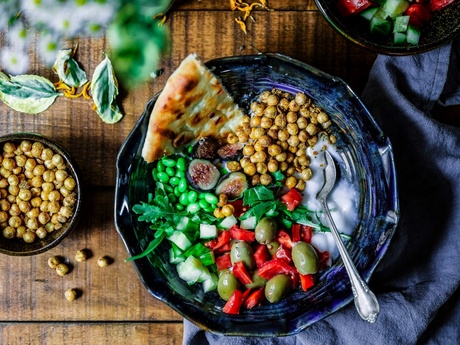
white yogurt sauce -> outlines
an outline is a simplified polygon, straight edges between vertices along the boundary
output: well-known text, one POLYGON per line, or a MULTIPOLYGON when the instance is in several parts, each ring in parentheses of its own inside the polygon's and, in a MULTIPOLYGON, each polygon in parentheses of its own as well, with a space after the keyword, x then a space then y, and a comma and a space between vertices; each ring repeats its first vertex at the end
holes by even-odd
MULTIPOLYGON (((328 205, 333 219, 339 231, 350 236, 358 223, 358 213, 359 195, 358 188, 345 178, 343 177, 337 180, 334 188, 327 199, 328 205)), ((325 166, 324 147, 327 147, 328 152, 333 156, 338 170, 343 161, 341 157, 334 146, 330 145, 323 141, 319 140, 317 144, 312 148, 308 149, 307 153, 311 158, 310 168, 313 174, 311 180, 307 181, 302 203, 311 210, 316 211, 321 211, 321 205, 316 199, 317 194, 323 186, 324 180, 323 170, 325 166)), ((326 232, 324 233, 314 233, 311 244, 321 251, 327 250, 332 258, 338 257, 338 250, 331 233, 326 232)), ((319 220, 323 225, 329 226, 323 213, 319 220)))

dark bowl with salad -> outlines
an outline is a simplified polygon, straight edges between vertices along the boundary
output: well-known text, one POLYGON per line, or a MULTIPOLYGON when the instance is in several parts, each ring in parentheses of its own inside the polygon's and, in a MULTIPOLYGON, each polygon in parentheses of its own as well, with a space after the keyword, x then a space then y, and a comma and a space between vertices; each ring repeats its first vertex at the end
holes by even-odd
POLYGON ((460 34, 460 2, 456 0, 417 0, 413 1, 405 0, 315 0, 317 7, 327 21, 339 34, 360 46, 380 54, 391 55, 408 55, 420 53, 431 50, 458 38, 460 34))
MULTIPOLYGON (((329 201, 348 251, 363 279, 368 281, 387 250, 399 219, 399 208, 392 148, 389 141, 360 100, 343 81, 293 59, 279 54, 263 54, 215 59, 205 64, 219 79, 236 102, 252 120, 263 98, 276 95, 304 105, 318 116, 323 129, 307 151, 310 156, 306 164, 311 170, 304 185, 298 178, 295 186, 287 182, 292 175, 285 170, 265 170, 268 181, 260 176, 255 180, 250 170, 233 168, 230 162, 243 161, 248 149, 233 153, 225 144, 211 149, 205 139, 179 153, 151 163, 145 163, 141 152, 148 128, 149 117, 158 95, 152 99, 120 150, 117 161, 118 178, 115 201, 115 224, 140 279, 150 293, 189 320, 204 329, 218 334, 254 336, 283 336, 297 333, 340 309, 352 301, 353 297, 348 276, 322 218, 322 212, 314 207, 316 193, 323 183, 324 149, 332 152, 338 168, 338 182, 329 201), (208 184, 197 186, 193 179, 194 167, 209 164, 206 154, 225 151, 220 158, 213 157, 217 177, 206 180, 208 184), (220 198, 226 188, 234 193, 226 201, 220 198), (228 214, 225 206, 231 206, 228 214)), ((288 119, 297 111, 290 108, 288 119)))

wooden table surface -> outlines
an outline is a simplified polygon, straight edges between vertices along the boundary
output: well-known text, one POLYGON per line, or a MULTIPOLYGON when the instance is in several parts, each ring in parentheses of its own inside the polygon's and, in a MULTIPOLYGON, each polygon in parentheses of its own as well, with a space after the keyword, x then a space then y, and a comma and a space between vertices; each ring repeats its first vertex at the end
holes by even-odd
MULTIPOLYGON (((65 147, 79 164, 87 194, 78 226, 74 232, 55 248, 45 253, 31 257, 0 256, 0 344, 72 344, 181 344, 183 330, 182 317, 149 294, 138 278, 131 264, 124 262, 127 252, 115 229, 114 221, 115 161, 119 149, 141 114, 147 101, 163 87, 168 76, 188 54, 195 52, 203 61, 224 56, 253 54, 257 52, 277 52, 290 56, 343 79, 359 94, 363 90, 376 55, 350 43, 336 33, 322 17, 315 6, 313 0, 301 0, 267 1, 273 11, 257 10, 253 12, 254 21, 249 21, 246 35, 233 20, 239 14, 231 11, 228 0, 177 0, 169 14, 166 24, 170 27, 171 49, 160 65, 163 75, 124 95, 120 101, 125 117, 115 125, 104 124, 91 108, 92 104, 88 100, 80 99, 71 100, 61 97, 45 112, 35 115, 19 113, 0 103, 0 135, 21 131, 36 132, 54 139, 65 147), (65 258, 72 268, 70 274, 60 278, 47 264, 48 258, 55 255, 65 258), (93 255, 88 261, 80 263, 74 261, 75 252, 80 249, 89 249, 93 255), (63 297, 67 288, 76 288, 83 292, 77 300, 70 302, 63 297), (104 269, 97 265, 97 257, 108 254, 115 261, 104 269)), ((93 39, 80 39, 77 58, 89 76, 101 60, 103 51, 108 49, 105 38, 93 39)), ((31 55, 30 73, 44 76, 57 81, 52 71, 31 55)))

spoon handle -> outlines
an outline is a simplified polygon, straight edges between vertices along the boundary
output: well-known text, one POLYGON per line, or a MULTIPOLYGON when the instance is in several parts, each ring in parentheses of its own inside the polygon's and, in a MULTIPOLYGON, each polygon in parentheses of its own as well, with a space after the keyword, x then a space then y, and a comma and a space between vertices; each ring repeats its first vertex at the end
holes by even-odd
POLYGON ((353 292, 355 305, 358 312, 362 319, 371 323, 375 322, 379 313, 380 309, 378 301, 375 295, 368 287, 364 280, 360 276, 347 251, 342 241, 339 233, 328 208, 326 200, 324 199, 320 201, 320 202, 324 212, 325 213, 330 226, 331 232, 337 245, 339 251, 350 279, 352 291, 353 292))

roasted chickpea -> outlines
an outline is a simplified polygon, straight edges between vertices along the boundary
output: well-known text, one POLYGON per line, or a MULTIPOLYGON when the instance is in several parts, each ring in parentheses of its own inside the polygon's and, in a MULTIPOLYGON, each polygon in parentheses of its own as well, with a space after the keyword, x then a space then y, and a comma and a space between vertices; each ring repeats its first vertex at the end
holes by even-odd
POLYGON ((48 200, 52 202, 55 201, 59 201, 61 199, 61 195, 60 192, 56 190, 51 190, 53 191, 49 192, 48 196, 48 200))
POLYGON ((216 218, 223 218, 225 217, 222 212, 221 208, 218 208, 214 209, 213 213, 216 218))
POLYGON ((321 124, 325 123, 325 122, 329 121, 329 118, 327 114, 323 112, 320 112, 317 117, 318 122, 321 124))
POLYGON ((60 276, 65 276, 69 271, 69 267, 64 263, 59 263, 56 267, 56 273, 60 276))
POLYGON ((302 170, 301 175, 302 179, 306 181, 310 180, 312 176, 312 170, 310 168, 306 168, 302 170))
POLYGON ((267 173, 268 169, 267 164, 264 162, 258 162, 256 165, 257 173, 262 174, 263 174, 267 173))
POLYGON ((279 164, 279 171, 280 169, 283 173, 284 172, 289 168, 289 164, 285 161, 281 162, 279 164))
POLYGON ((16 237, 22 239, 24 234, 25 234, 26 230, 26 227, 25 226, 21 226, 16 229, 16 237))
POLYGON ((256 174, 252 176, 251 180, 251 184, 254 186, 258 185, 260 182, 260 174, 256 174))
POLYGON ((284 152, 281 153, 275 156, 275 158, 278 162, 282 162, 286 161, 287 157, 287 154, 284 152))
POLYGON ((271 156, 275 156, 281 153, 282 152, 282 148, 279 145, 273 144, 269 146, 267 150, 269 155, 271 156))
POLYGON ((19 216, 21 213, 21 211, 18 204, 14 203, 11 203, 10 210, 9 208, 8 213, 12 216, 19 216))
POLYGON ((291 135, 287 141, 289 145, 295 147, 299 145, 300 143, 300 141, 297 135, 292 135, 292 137, 291 135))
POLYGON ((267 174, 261 174, 260 179, 260 183, 263 185, 270 185, 268 184, 272 183, 272 179, 271 175, 267 174))
POLYGON ((307 140, 307 142, 310 146, 314 146, 317 142, 318 140, 319 139, 315 136, 312 137, 307 140))
POLYGON ((283 114, 278 114, 275 118, 273 123, 281 128, 285 127, 287 123, 287 119, 285 115, 283 114))
POLYGON ((268 163, 267 165, 268 171, 273 172, 279 171, 278 170, 278 163, 275 159, 271 159, 268 163))
POLYGON ((284 129, 282 129, 278 131, 278 139, 281 141, 286 141, 289 137, 290 135, 288 131, 284 129))
POLYGON ((32 192, 28 189, 20 189, 18 195, 21 200, 28 201, 32 198, 32 192))
POLYGON ((240 143, 245 143, 249 141, 249 135, 247 133, 243 132, 242 132, 238 135, 238 139, 240 143))
POLYGON ((41 165, 36 165, 33 170, 33 174, 36 176, 42 176, 46 169, 45 166, 40 164, 41 165))
POLYGON ((233 215, 234 209, 233 205, 229 204, 227 204, 222 207, 222 214, 226 217, 233 215))
POLYGON ((244 146, 242 151, 243 155, 248 156, 250 156, 254 154, 255 152, 254 146, 252 145, 246 145, 244 146))
POLYGON ((235 161, 231 161, 227 163, 227 169, 232 172, 241 170, 241 166, 239 162, 235 161))
POLYGON ((68 173, 64 170, 60 169, 55 172, 55 179, 58 181, 63 181, 68 177, 68 173))
POLYGON ((286 115, 286 119, 288 123, 295 123, 297 121, 298 117, 297 113, 291 111, 286 115))
POLYGON ((3 211, 0 211, 0 223, 2 223, 7 222, 8 218, 8 216, 7 212, 3 211))
POLYGON ((260 125, 262 128, 269 129, 273 124, 273 119, 265 116, 264 115, 261 119, 260 125))
POLYGON ((256 175, 256 168, 255 164, 251 162, 244 166, 243 170, 246 175, 253 176, 255 173, 256 175))
POLYGON ((289 106, 289 100, 287 98, 283 98, 279 101, 278 105, 278 109, 283 110, 281 111, 285 111, 288 110, 289 106))
POLYGON ((297 124, 295 123, 288 123, 286 127, 287 130, 290 135, 297 135, 299 130, 297 124))
POLYGON ((277 114, 277 110, 275 106, 267 106, 262 114, 269 118, 273 119, 275 118, 277 114))
POLYGON ((238 142, 239 140, 237 135, 233 133, 230 133, 227 137, 227 141, 229 144, 233 144, 238 142))
POLYGON ((38 238, 42 239, 47 238, 45 237, 49 234, 48 233, 44 227, 40 227, 36 230, 36 234, 38 238))
POLYGON ((272 139, 267 135, 264 135, 257 141, 265 148, 269 147, 272 143, 272 139))
POLYGON ((295 102, 300 105, 304 105, 307 101, 307 97, 304 93, 298 92, 295 97, 295 102))
POLYGON ((318 130, 316 126, 312 123, 310 123, 306 128, 307 133, 311 136, 312 136, 316 134, 318 130))
POLYGON ((44 148, 44 146, 42 143, 38 142, 34 142, 30 151, 33 157, 39 158, 40 157, 42 152, 44 148))
POLYGON ((245 157, 241 159, 240 162, 241 167, 244 169, 247 164, 250 163, 251 163, 249 158, 247 157, 245 157))
POLYGON ((32 208, 30 202, 21 200, 21 201, 18 202, 18 206, 21 211, 21 212, 25 213, 29 212, 32 208))
POLYGON ((329 140, 332 144, 336 143, 337 139, 335 135, 331 135, 329 136, 329 140))
POLYGON ((298 112, 300 108, 300 106, 295 100, 291 100, 293 101, 290 101, 289 106, 289 110, 292 112, 298 112))
POLYGON ((267 98, 266 101, 267 105, 272 106, 276 106, 279 102, 279 101, 278 97, 274 94, 270 94, 267 98))
POLYGON ((218 202, 217 206, 221 207, 227 204, 228 200, 228 198, 226 194, 219 194, 218 198, 218 202))
POLYGON ((35 230, 39 228, 37 218, 30 218, 26 220, 26 224, 25 225, 28 230, 35 230))
POLYGON ((295 188, 300 191, 304 191, 306 186, 306 184, 304 180, 303 179, 299 179, 296 184, 295 188))
POLYGON ((106 256, 101 256, 103 257, 99 257, 97 262, 100 267, 105 267, 109 265, 111 260, 106 256))
POLYGON ((262 151, 266 148, 265 147, 258 139, 254 144, 254 148, 256 152, 261 151, 262 151))
POLYGON ((28 243, 33 243, 35 241, 36 237, 36 235, 34 231, 27 230, 23 235, 22 237, 25 242, 28 243))
POLYGON ((265 107, 263 104, 256 102, 252 102, 250 106, 250 110, 252 111, 254 115, 258 116, 262 116, 264 111, 265 107))
POLYGON ((69 289, 65 291, 65 298, 69 301, 74 301, 78 296, 77 290, 73 289, 69 289))
POLYGON ((295 187, 297 183, 297 179, 293 176, 289 176, 289 178, 288 176, 285 182, 286 187, 290 188, 294 188, 295 187))
POLYGON ((40 224, 44 225, 50 222, 51 216, 46 212, 41 212, 38 216, 38 220, 40 224))
POLYGON ((8 226, 3 229, 3 234, 4 238, 11 239, 15 237, 17 232, 15 228, 11 226, 8 226))
POLYGON ((242 118, 241 122, 242 124, 246 124, 250 122, 250 118, 251 119, 249 115, 244 115, 242 118))
POLYGON ((27 157, 24 155, 19 155, 15 157, 15 160, 17 167, 25 167, 25 165, 27 161, 27 157))

